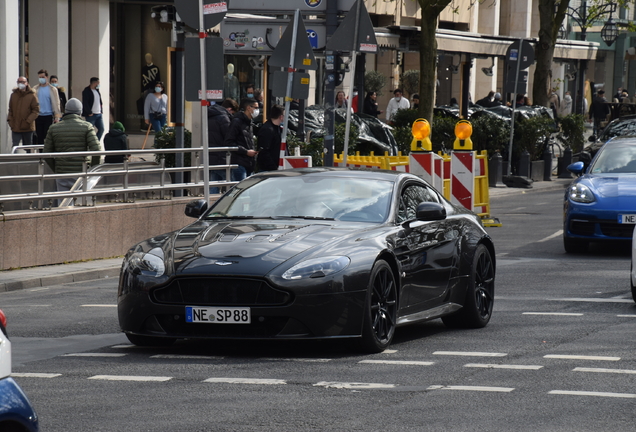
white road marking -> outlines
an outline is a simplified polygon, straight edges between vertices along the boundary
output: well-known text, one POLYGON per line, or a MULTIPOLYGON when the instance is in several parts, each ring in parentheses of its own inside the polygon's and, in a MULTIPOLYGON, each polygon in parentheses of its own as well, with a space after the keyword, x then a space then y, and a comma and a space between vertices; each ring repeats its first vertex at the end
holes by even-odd
POLYGON ((619 317, 634 318, 636 318, 636 314, 632 315, 622 314, 622 315, 620 314, 615 316, 619 317))
POLYGON ((632 295, 629 293, 621 295, 612 297, 610 298, 617 299, 632 299, 632 295))
POLYGON ((557 359, 583 360, 611 361, 618 361, 622 358, 618 357, 592 356, 578 355, 545 355, 544 358, 557 359))
POLYGON ((12 377, 31 378, 54 378, 62 375, 63 374, 55 373, 12 373, 11 375, 12 377))
POLYGON ((373 364, 378 364, 401 365, 412 365, 427 366, 434 365, 434 362, 422 361, 409 361, 387 360, 363 360, 358 363, 373 364))
POLYGON ((120 353, 73 353, 69 354, 65 354, 62 356, 75 357, 122 357, 127 355, 128 354, 120 353))
POLYGON ((325 363, 330 361, 333 359, 326 359, 318 358, 314 359, 310 358, 262 358, 259 360, 268 361, 277 361, 296 362, 317 363, 325 363))
POLYGON ((81 305, 81 307, 108 307, 106 308, 114 307, 112 308, 117 307, 117 305, 111 304, 84 304, 86 305, 81 305))
POLYGON ((515 388, 496 387, 478 386, 448 386, 435 385, 427 387, 427 390, 455 390, 472 391, 495 392, 512 392, 515 388))
POLYGON ((344 382, 326 382, 322 381, 312 385, 318 387, 332 388, 339 389, 388 389, 397 387, 396 384, 370 383, 344 382))
POLYGON ((547 312, 524 312, 521 314, 526 315, 534 315, 555 316, 582 316, 585 314, 581 313, 567 313, 547 312))
POLYGON ((481 368, 504 369, 508 369, 529 370, 538 370, 544 367, 543 366, 535 365, 505 365, 489 364, 470 363, 463 366, 466 367, 481 368))
POLYGON ((392 354, 397 353, 398 350, 391 350, 387 349, 382 352, 382 354, 392 354))
POLYGON ((183 355, 163 354, 156 355, 150 356, 150 358, 157 359, 198 359, 215 360, 224 359, 224 357, 216 356, 209 356, 187 355, 183 355))
POLYGON ((487 357, 503 357, 508 355, 505 353, 500 353, 478 352, 467 352, 445 351, 437 351, 432 353, 434 355, 438 355, 461 356, 466 356, 487 357))
POLYGON ((287 384, 286 380, 274 379, 265 379, 243 378, 208 378, 202 382, 213 383, 218 383, 241 384, 247 384, 270 385, 283 385, 287 384))
POLYGON ((560 230, 549 236, 537 241, 539 243, 548 241, 552 239, 560 236, 563 234, 563 230, 560 230))
POLYGON ((552 390, 547 394, 567 395, 588 396, 604 397, 623 398, 632 398, 632 399, 636 398, 636 394, 618 393, 599 392, 581 391, 552 390))
POLYGON ((607 303, 631 303, 635 302, 631 299, 609 298, 557 298, 555 299, 548 299, 546 300, 553 301, 579 302, 607 303))
POLYGON ((127 344, 123 345, 115 345, 110 347, 113 348, 135 348, 138 346, 131 344, 127 345, 127 344))
POLYGON ((49 288, 48 287, 45 287, 41 288, 37 288, 28 290, 31 292, 35 292, 40 291, 49 290, 49 288))
POLYGON ((630 374, 636 374, 636 370, 625 370, 617 369, 595 368, 590 368, 578 367, 573 369, 573 371, 585 372, 600 373, 609 373, 630 374))
POLYGON ((87 378, 89 379, 98 380, 121 381, 129 381, 152 382, 164 382, 172 379, 172 377, 156 376, 135 376, 113 375, 98 375, 87 378))

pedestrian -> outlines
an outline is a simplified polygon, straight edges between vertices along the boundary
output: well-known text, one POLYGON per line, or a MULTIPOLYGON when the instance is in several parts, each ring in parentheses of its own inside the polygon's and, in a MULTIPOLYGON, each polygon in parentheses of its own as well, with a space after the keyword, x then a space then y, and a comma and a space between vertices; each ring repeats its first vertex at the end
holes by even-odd
POLYGON ((254 99, 256 99, 259 105, 259 108, 262 112, 263 106, 263 90, 259 88, 256 88, 254 91, 254 99))
MULTIPOLYGON (((125 129, 122 123, 117 120, 113 125, 108 133, 104 137, 104 147, 106 151, 112 151, 129 150, 127 134, 125 133, 125 129)), ((107 163, 124 163, 124 155, 106 155, 104 162, 107 163)))
POLYGON ((62 115, 60 108, 60 101, 57 89, 48 82, 48 71, 42 68, 38 73, 39 84, 33 87, 38 99, 40 106, 40 111, 39 115, 36 119, 36 144, 43 144, 50 126, 54 123, 58 122, 62 115))
POLYGON ((98 77, 92 77, 90 80, 90 84, 83 90, 82 95, 83 115, 87 121, 97 128, 97 137, 99 141, 104 133, 103 114, 103 103, 101 95, 99 91, 100 81, 98 77))
POLYGON ((358 112, 358 91, 357 87, 354 87, 352 95, 353 96, 351 100, 351 108, 354 114, 358 112))
POLYGON ((414 94, 413 93, 412 98, 411 108, 417 110, 419 109, 419 105, 420 99, 419 94, 414 94))
MULTIPOLYGON (((92 123, 84 120, 80 117, 83 111, 82 103, 77 98, 70 98, 65 107, 65 114, 60 122, 53 125, 49 128, 44 145, 43 153, 91 151, 100 151, 100 145, 92 123)), ((83 171, 83 163, 88 161, 88 157, 79 156, 77 157, 49 158, 44 160, 56 174, 78 173, 83 171)), ((66 178, 56 179, 57 191, 69 191, 75 183, 78 177, 70 177, 66 178)), ((99 164, 100 156, 92 156, 90 165, 95 166, 99 164)))
POLYGON ((553 112, 553 118, 556 119, 559 112, 560 112, 561 108, 561 102, 559 96, 556 92, 556 89, 552 89, 552 91, 549 97, 549 101, 550 107, 553 112))
MULTIPOLYGON (((258 132, 257 145, 258 143, 258 156, 257 163, 259 171, 273 171, 278 169, 280 161, 281 139, 281 125, 284 119, 284 107, 274 104, 268 112, 269 116, 268 121, 264 123, 258 132)), ((286 155, 288 155, 287 148, 286 155)))
MULTIPOLYGON (((232 116, 238 112, 238 104, 233 99, 227 98, 220 104, 215 104, 208 107, 208 142, 210 148, 219 147, 224 147, 226 135, 232 120, 232 116)), ((209 166, 220 165, 226 165, 226 156, 225 152, 215 151, 209 152, 209 166)), ((215 169, 210 171, 209 177, 211 181, 226 181, 226 169, 215 169)), ((218 194, 221 190, 215 186, 210 188, 210 194, 218 194)))
POLYGON ((597 94, 593 99, 589 112, 589 119, 592 120, 593 118, 593 134, 598 137, 602 131, 604 126, 602 123, 606 122, 607 118, 610 113, 610 109, 608 104, 604 96, 604 90, 600 89, 597 94))
POLYGON ((225 139, 224 146, 229 147, 238 147, 238 151, 232 152, 232 163, 240 166, 231 171, 232 181, 240 181, 251 175, 254 169, 257 152, 254 148, 254 139, 252 125, 252 120, 256 118, 260 113, 257 101, 252 98, 244 98, 240 104, 240 111, 234 115, 225 139))
POLYGON ((168 97, 165 93, 165 84, 161 81, 156 81, 155 84, 153 93, 149 93, 146 97, 144 105, 144 117, 146 125, 152 125, 152 129, 156 133, 162 130, 166 123, 168 97))
POLYGON ((364 102, 363 110, 364 114, 370 115, 376 118, 381 114, 385 111, 378 110, 377 96, 377 92, 367 92, 364 102))
POLYGON ((410 104, 407 98, 402 97, 403 93, 401 89, 395 89, 393 93, 394 93, 394 97, 389 102, 387 106, 386 113, 386 121, 391 122, 393 117, 398 110, 403 109, 410 109, 410 104))
POLYGON ((9 100, 9 105, 7 121, 12 132, 12 142, 13 146, 18 146, 22 140, 22 145, 32 145, 33 135, 36 128, 35 120, 39 115, 39 102, 35 92, 29 85, 26 77, 19 77, 17 81, 17 87, 14 88, 9 100))
POLYGON ((67 100, 66 91, 65 87, 61 87, 59 86, 58 77, 55 75, 51 75, 49 79, 50 84, 57 89, 59 97, 60 105, 60 110, 63 115, 64 111, 67 100))
POLYGON ((570 115, 572 112, 572 105, 573 103, 570 91, 566 91, 561 104, 561 110, 560 115, 563 116, 561 117, 570 115))
POLYGON ((501 93, 497 92, 494 94, 494 98, 492 104, 493 107, 500 106, 504 105, 502 100, 502 96, 501 93))
POLYGON ((335 108, 342 109, 347 108, 347 102, 344 91, 338 91, 336 95, 335 106, 335 108))
POLYGON ((495 93, 495 92, 491 90, 485 97, 477 101, 476 104, 480 106, 485 108, 492 107, 493 105, 493 101, 495 93))

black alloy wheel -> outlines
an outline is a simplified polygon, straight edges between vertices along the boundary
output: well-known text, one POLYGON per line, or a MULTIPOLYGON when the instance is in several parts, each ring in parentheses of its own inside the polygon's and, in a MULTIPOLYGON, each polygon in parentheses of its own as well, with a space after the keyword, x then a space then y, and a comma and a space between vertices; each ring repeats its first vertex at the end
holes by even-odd
POLYGON ((363 324, 362 345, 363 349, 368 352, 375 353, 384 351, 390 344, 394 336, 397 320, 397 286, 394 275, 391 268, 386 261, 378 260, 375 264, 372 270, 367 295, 367 302, 363 324))
POLYGON ((485 327, 488 323, 492 314, 494 303, 495 273, 493 262, 489 250, 481 243, 476 249, 471 270, 470 280, 467 289, 465 302, 462 308, 457 312, 453 314, 442 318, 444 324, 450 327, 479 328, 485 327))

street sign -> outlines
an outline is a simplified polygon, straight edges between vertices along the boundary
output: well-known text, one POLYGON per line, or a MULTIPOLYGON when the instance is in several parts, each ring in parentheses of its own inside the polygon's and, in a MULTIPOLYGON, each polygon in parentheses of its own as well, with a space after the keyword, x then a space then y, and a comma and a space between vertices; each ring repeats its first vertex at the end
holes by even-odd
POLYGON ((517 82, 514 78, 514 71, 509 71, 506 78, 504 86, 504 93, 525 94, 527 90, 528 76, 528 71, 520 71, 517 82), (515 82, 517 83, 515 90, 515 82))
MULTIPOLYGON (((207 94, 205 99, 212 100, 223 100, 223 87, 224 77, 223 62, 217 60, 223 58, 223 42, 221 38, 217 37, 205 37, 206 51, 206 78, 207 94)), ((185 38, 185 97, 187 101, 198 101, 202 99, 201 94, 201 72, 200 49, 200 38, 185 38)))
MULTIPOLYGON (((317 65, 311 44, 308 38, 306 29, 302 17, 299 17, 296 33, 296 44, 294 54, 294 64, 291 66, 296 69, 311 70, 317 70, 317 65)), ((292 42, 295 17, 288 26, 270 58, 268 62, 269 66, 286 68, 290 67, 290 58, 292 47, 292 42)))
POLYGON ((286 92, 288 80, 288 72, 277 70, 270 74, 270 86, 272 90, 272 95, 275 97, 284 97, 288 96, 294 99, 301 99, 305 100, 309 97, 310 77, 309 73, 299 72, 293 72, 291 94, 286 96, 286 92))
POLYGON ((506 60, 515 68, 517 67, 516 63, 519 58, 519 52, 521 46, 521 62, 519 68, 522 70, 527 68, 533 64, 535 60, 534 52, 534 48, 531 43, 527 40, 522 40, 522 44, 520 46, 520 40, 517 40, 510 45, 507 50, 506 55, 506 60))
MULTIPOLYGON (((224 39, 225 53, 245 53, 253 55, 266 55, 272 52, 277 46, 290 22, 286 20, 260 18, 250 19, 249 24, 243 19, 239 19, 228 17, 221 24, 220 36, 224 39)), ((326 24, 324 20, 307 20, 305 23, 308 42, 314 51, 324 49, 326 42, 326 24)))
MULTIPOLYGON (((203 0, 203 11, 204 25, 205 29, 210 29, 221 23, 228 10, 229 0, 203 0)), ((181 21, 190 27, 201 30, 199 27, 199 0, 174 0, 176 9, 181 21)))
POLYGON ((374 29, 370 17, 363 0, 356 0, 362 2, 358 7, 357 2, 347 14, 344 19, 328 42, 326 49, 330 51, 353 52, 351 51, 377 53, 377 42, 374 29), (358 32, 356 36, 356 31, 357 10, 359 10, 358 32))

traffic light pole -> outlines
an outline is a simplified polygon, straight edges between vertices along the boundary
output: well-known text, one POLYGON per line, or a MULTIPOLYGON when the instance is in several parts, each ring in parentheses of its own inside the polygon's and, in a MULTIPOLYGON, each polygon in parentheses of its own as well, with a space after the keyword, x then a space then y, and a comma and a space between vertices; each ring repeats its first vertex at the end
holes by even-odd
MULTIPOLYGON (((323 165, 329 167, 333 167, 334 163, 334 146, 335 124, 335 116, 334 109, 336 81, 338 72, 335 67, 338 63, 338 56, 337 52, 331 51, 326 51, 326 59, 332 59, 333 63, 326 62, 327 72, 325 76, 326 77, 324 102, 325 106, 324 114, 326 134, 324 138, 324 160, 323 165)), ((337 0, 327 0, 326 28, 328 40, 335 32, 338 26, 338 22, 337 15, 338 11, 337 0)))

